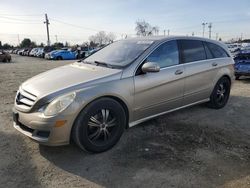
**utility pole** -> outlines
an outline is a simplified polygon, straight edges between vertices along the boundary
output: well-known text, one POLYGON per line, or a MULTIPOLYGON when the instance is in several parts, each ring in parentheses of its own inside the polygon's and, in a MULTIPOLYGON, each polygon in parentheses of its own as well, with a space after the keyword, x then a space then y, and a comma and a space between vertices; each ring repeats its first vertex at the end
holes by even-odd
POLYGON ((47 36, 47 45, 50 46, 50 42, 49 29, 49 23, 50 25, 47 14, 45 14, 45 20, 44 24, 46 24, 47 36))
POLYGON ((170 30, 168 28, 168 37, 170 34, 170 30))
POLYGON ((243 33, 241 33, 241 42, 243 39, 243 33))
POLYGON ((208 25, 209 31, 209 39, 211 39, 212 27, 212 23, 209 23, 209 27, 208 25))
POLYGON ((192 36, 194 36, 194 32, 192 32, 192 36))
POLYGON ((18 45, 20 45, 20 41, 19 34, 17 35, 18 41, 18 45))
POLYGON ((56 41, 57 44, 58 42, 57 35, 55 35, 56 41))
POLYGON ((216 33, 216 40, 218 40, 218 33, 216 33))
POLYGON ((166 34, 166 30, 162 31, 164 32, 164 37, 166 34))
POLYGON ((204 23, 206 22, 202 23, 203 29, 203 38, 205 35, 205 26, 209 23, 204 23))

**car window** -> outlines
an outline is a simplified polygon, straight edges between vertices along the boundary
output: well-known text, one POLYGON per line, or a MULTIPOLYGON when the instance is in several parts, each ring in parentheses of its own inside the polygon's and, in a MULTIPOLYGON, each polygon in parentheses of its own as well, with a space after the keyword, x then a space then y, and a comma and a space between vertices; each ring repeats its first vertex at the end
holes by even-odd
POLYGON ((148 56, 147 61, 148 62, 154 62, 158 63, 161 68, 170 66, 179 64, 179 55, 177 43, 176 41, 170 41, 161 45, 148 56))
POLYGON ((84 60, 84 61, 91 62, 99 61, 100 62, 104 62, 114 67, 118 67, 122 68, 130 64, 131 63, 141 55, 145 50, 149 48, 149 46, 153 44, 154 41, 141 39, 140 40, 126 39, 128 40, 123 40, 114 42, 108 45, 97 51, 85 59, 84 60))
POLYGON ((207 59, 213 59, 213 56, 210 50, 205 42, 203 43, 205 50, 207 59))
POLYGON ((180 45, 182 61, 184 63, 194 62, 196 61, 205 60, 206 58, 206 56, 203 44, 201 41, 195 40, 180 40, 180 45))
POLYGON ((215 44, 208 42, 206 42, 208 47, 213 55, 215 57, 213 58, 218 58, 229 57, 229 56, 225 50, 221 47, 215 44))

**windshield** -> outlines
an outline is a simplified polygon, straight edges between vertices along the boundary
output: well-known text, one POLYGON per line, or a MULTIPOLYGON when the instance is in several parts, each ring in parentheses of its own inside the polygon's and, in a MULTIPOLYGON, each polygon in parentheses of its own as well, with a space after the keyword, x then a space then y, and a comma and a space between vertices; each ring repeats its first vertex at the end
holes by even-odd
POLYGON ((141 40, 137 41, 129 40, 121 40, 123 41, 118 41, 111 44, 98 51, 84 60, 84 61, 91 62, 102 62, 111 65, 119 67, 123 67, 129 64, 133 61, 153 43, 153 41, 145 41, 141 40))

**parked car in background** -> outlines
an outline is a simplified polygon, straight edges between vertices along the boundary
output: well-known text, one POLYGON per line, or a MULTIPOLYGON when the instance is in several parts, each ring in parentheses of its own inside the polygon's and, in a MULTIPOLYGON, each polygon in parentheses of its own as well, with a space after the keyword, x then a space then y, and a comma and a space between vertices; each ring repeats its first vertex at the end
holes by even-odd
POLYGON ((26 49, 23 53, 24 56, 29 56, 29 54, 32 49, 30 48, 28 49, 26 49))
POLYGON ((43 52, 42 57, 45 58, 45 55, 50 52, 55 50, 55 48, 51 46, 45 46, 43 52))
POLYGON ((37 50, 34 56, 37 57, 42 58, 44 54, 44 48, 37 48, 37 50))
POLYGON ((45 54, 45 59, 52 59, 54 53, 55 53, 60 50, 54 50, 50 52, 45 54))
POLYGON ((90 55, 94 49, 95 48, 87 47, 78 47, 81 48, 76 50, 77 55, 77 59, 84 58, 90 55))
POLYGON ((241 76, 250 76, 250 53, 241 53, 239 54, 234 58, 235 62, 234 69, 235 67, 235 79, 238 80, 239 80, 241 76))
POLYGON ((11 55, 8 53, 4 51, 0 51, 0 62, 10 62, 11 60, 11 55))
POLYGON ((77 54, 78 53, 67 50, 55 50, 51 52, 46 54, 46 59, 61 60, 72 60, 77 58, 77 54))
POLYGON ((36 52, 37 54, 38 48, 34 48, 30 51, 29 56, 35 56, 36 52))
POLYGON ((25 50, 26 49, 22 49, 18 50, 17 54, 19 55, 23 55, 23 53, 25 50))
MULTIPOLYGON (((227 49, 222 43, 204 38, 190 37, 143 37, 117 41, 105 47, 81 61, 54 69, 36 76, 21 84, 16 96, 13 112, 14 127, 23 134, 42 144, 55 146, 69 144, 72 139, 80 148, 93 152, 103 152, 114 146, 119 140, 125 129, 157 116, 197 104, 206 103, 210 107, 216 109, 222 108, 226 105, 230 95, 231 82, 234 76, 233 66, 234 62, 227 49)), ((53 54, 53 58, 64 57, 63 54, 71 54, 74 59, 74 53, 67 51, 58 51, 53 54)))

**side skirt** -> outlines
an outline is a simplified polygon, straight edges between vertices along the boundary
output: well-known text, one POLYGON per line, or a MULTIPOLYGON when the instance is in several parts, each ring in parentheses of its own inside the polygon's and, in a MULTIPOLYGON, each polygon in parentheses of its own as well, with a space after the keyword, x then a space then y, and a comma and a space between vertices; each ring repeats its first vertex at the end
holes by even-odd
POLYGON ((152 119, 158 116, 159 116, 173 112, 184 108, 192 106, 203 103, 207 102, 211 99, 207 98, 209 99, 203 99, 205 100, 198 101, 194 103, 193 103, 183 106, 167 111, 157 114, 141 119, 137 120, 138 121, 131 122, 129 123, 129 127, 133 127, 134 126, 150 119, 152 119))

